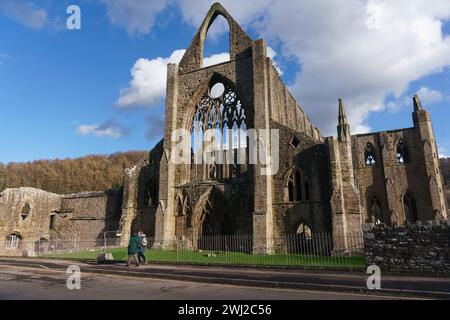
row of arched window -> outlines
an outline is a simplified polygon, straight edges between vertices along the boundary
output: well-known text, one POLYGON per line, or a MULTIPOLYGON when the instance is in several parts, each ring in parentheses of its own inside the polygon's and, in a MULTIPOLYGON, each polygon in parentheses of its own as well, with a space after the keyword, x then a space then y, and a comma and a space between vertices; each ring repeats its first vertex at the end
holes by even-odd
MULTIPOLYGON (((418 217, 416 201, 412 193, 408 191, 404 194, 403 199, 403 205, 405 217, 405 220, 411 223, 414 223, 420 219, 418 217)), ((375 194, 370 198, 368 210, 369 217, 369 221, 373 223, 384 223, 386 222, 383 216, 381 202, 379 198, 375 194)))
POLYGON ((304 174, 298 169, 294 169, 291 174, 288 181, 288 198, 289 202, 302 201, 311 201, 310 189, 310 185, 308 180, 304 174))
MULTIPOLYGON (((400 139, 397 144, 396 153, 396 159, 398 164, 408 163, 410 160, 407 148, 407 146, 403 139, 400 139)), ((377 162, 376 150, 372 143, 371 144, 370 142, 366 144, 364 155, 364 162, 366 166, 375 166, 377 162)))

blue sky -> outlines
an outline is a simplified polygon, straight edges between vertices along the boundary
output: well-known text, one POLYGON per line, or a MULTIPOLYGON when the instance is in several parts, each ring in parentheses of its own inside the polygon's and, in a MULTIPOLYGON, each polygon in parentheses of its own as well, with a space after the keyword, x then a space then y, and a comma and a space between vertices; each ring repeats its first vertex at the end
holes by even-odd
MULTIPOLYGON (((167 63, 179 59, 181 53, 175 51, 187 48, 211 1, 198 1, 187 10, 186 1, 176 0, 132 1, 110 0, 94 1, 90 0, 78 1, 50 0, 39 1, 17 0, 0 0, 0 111, 2 115, 0 129, 3 145, 0 151, 0 162, 6 163, 110 153, 131 150, 150 150, 161 137, 161 122, 164 111, 164 97, 162 91, 165 80, 162 71, 167 63), (81 30, 66 30, 66 9, 69 4, 78 4, 81 9, 81 30), (149 72, 153 75, 146 82, 139 78, 149 72), (139 90, 152 84, 144 96, 139 90)), ((318 20, 315 4, 305 8, 301 2, 288 2, 280 0, 276 7, 260 3, 253 7, 233 1, 223 1, 225 5, 253 38, 265 37, 276 55, 272 55, 284 79, 305 109, 325 134, 334 134, 338 97, 343 96, 354 132, 377 131, 411 126, 412 96, 417 92, 422 93, 423 103, 431 113, 441 154, 450 154, 450 131, 448 123, 450 116, 450 60, 446 57, 450 31, 449 16, 441 13, 417 11, 417 22, 432 18, 441 23, 441 38, 429 45, 408 49, 412 54, 405 69, 397 65, 394 72, 386 71, 386 79, 369 73, 371 56, 364 56, 371 48, 355 49, 353 61, 344 60, 322 48, 352 41, 359 44, 362 40, 346 34, 333 35, 337 28, 327 29, 326 23, 312 25, 307 19, 318 20), (297 10, 302 13, 310 13, 299 20, 299 31, 302 23, 309 23, 309 33, 298 32, 298 39, 283 33, 283 16, 297 10), (337 72, 341 72, 339 80, 329 83, 333 89, 323 94, 327 84, 323 79, 333 79, 337 72), (425 51, 435 47, 436 53, 424 55, 420 50, 425 51), (432 55, 432 64, 427 60, 428 55, 432 55), (329 61, 336 62, 327 67, 329 61), (358 81, 353 83, 356 73, 358 81)), ((205 54, 213 60, 227 51, 225 31, 220 21, 211 32, 205 54)), ((383 17, 394 10, 376 9, 373 15, 368 3, 362 10, 355 5, 341 10, 354 11, 370 14, 380 21, 379 33, 383 32, 383 17)), ((388 68, 404 54, 393 51, 386 54, 387 58, 376 62, 388 68)), ((392 46, 399 38, 391 41, 380 40, 379 45, 392 46)), ((436 30, 431 23, 429 37, 435 36, 436 30)), ((400 41, 409 40, 410 34, 406 31, 400 41)), ((367 37, 378 37, 372 31, 367 37)), ((428 30, 427 23, 422 30, 428 30)), ((325 11, 323 18, 328 20, 325 11)))

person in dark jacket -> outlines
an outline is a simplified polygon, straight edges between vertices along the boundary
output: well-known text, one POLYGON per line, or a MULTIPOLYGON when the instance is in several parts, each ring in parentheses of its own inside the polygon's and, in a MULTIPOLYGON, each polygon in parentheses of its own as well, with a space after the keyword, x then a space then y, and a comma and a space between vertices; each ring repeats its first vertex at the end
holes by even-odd
POLYGON ((141 245, 141 241, 137 234, 133 232, 130 238, 130 239, 128 247, 128 254, 127 267, 131 266, 130 265, 131 259, 133 258, 136 264, 136 268, 140 265, 138 257, 138 253, 140 249, 141 245))

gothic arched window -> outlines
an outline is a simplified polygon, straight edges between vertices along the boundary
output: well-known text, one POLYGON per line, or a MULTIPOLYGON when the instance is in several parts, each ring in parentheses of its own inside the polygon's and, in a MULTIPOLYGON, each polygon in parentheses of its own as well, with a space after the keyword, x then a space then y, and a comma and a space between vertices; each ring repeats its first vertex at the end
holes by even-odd
POLYGON ((365 165, 368 166, 375 166, 376 162, 375 149, 373 145, 374 144, 368 143, 367 144, 365 148, 364 159, 365 157, 365 165))
POLYGON ((247 144, 247 119, 244 105, 234 89, 224 81, 213 81, 212 84, 203 95, 198 104, 192 121, 191 134, 192 151, 196 164, 203 163, 200 161, 196 161, 204 155, 205 148, 209 151, 207 155, 210 159, 214 159, 215 164, 206 165, 205 170, 205 178, 210 179, 217 179, 229 177, 233 177, 239 174, 240 169, 232 166, 245 164, 248 162, 246 154, 247 144), (206 130, 213 129, 206 135, 206 130))
POLYGON ((409 160, 406 143, 405 143, 403 139, 400 139, 397 145, 396 156, 398 164, 399 163, 405 163, 409 162, 409 160))
POLYGON ((310 186, 306 177, 301 170, 296 168, 291 173, 289 177, 287 185, 288 187, 288 198, 289 202, 300 201, 307 201, 311 200, 310 190, 310 186))

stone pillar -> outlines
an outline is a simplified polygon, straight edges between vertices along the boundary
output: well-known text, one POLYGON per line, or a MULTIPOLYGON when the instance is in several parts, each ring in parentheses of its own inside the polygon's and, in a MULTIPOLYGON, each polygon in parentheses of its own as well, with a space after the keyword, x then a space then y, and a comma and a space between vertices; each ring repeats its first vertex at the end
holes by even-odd
POLYGON ((332 194, 331 201, 331 209, 333 240, 334 250, 337 255, 343 251, 349 251, 362 248, 362 241, 360 242, 362 219, 362 209, 359 190, 356 184, 355 175, 355 171, 353 163, 352 146, 352 141, 350 133, 350 129, 345 112, 342 99, 339 99, 339 119, 337 128, 338 138, 330 137, 327 141, 330 152, 330 167, 332 194))
POLYGON ((174 64, 169 64, 168 66, 166 96, 165 117, 163 152, 160 165, 159 194, 159 202, 156 214, 155 223, 155 245, 167 248, 171 246, 175 237, 174 193, 175 177, 175 165, 171 160, 171 154, 174 144, 171 139, 172 134, 177 128, 177 114, 178 108, 177 104, 178 96, 178 83, 179 79, 178 72, 178 65, 174 64))
POLYGON ((414 106, 413 118, 414 126, 419 136, 422 148, 423 148, 423 162, 425 166, 427 181, 426 182, 431 202, 431 208, 430 212, 418 212, 420 221, 421 220, 447 219, 447 205, 444 185, 439 163, 438 150, 434 135, 434 132, 431 119, 429 114, 422 106, 418 96, 416 95, 413 100, 414 106))
MULTIPOLYGON (((258 164, 253 165, 254 189, 253 235, 253 249, 254 253, 263 254, 269 254, 273 252, 273 224, 272 201, 272 175, 262 175, 262 170, 267 167, 260 164, 260 159, 258 155, 258 164)), ((268 77, 268 67, 266 43, 262 40, 256 40, 253 45, 253 75, 254 97, 253 103, 254 111, 254 127, 258 133, 258 128, 259 129, 270 129, 269 116, 268 77)), ((271 144, 270 137, 266 144, 267 150, 270 150, 271 144)), ((258 151, 262 147, 258 142, 258 151)), ((258 134, 258 140, 261 138, 258 134)))
POLYGON ((128 245, 129 240, 131 233, 132 223, 136 216, 137 212, 137 179, 136 174, 138 170, 137 166, 131 168, 125 169, 124 176, 123 202, 122 205, 122 213, 119 226, 120 238, 120 243, 122 247, 128 245))

